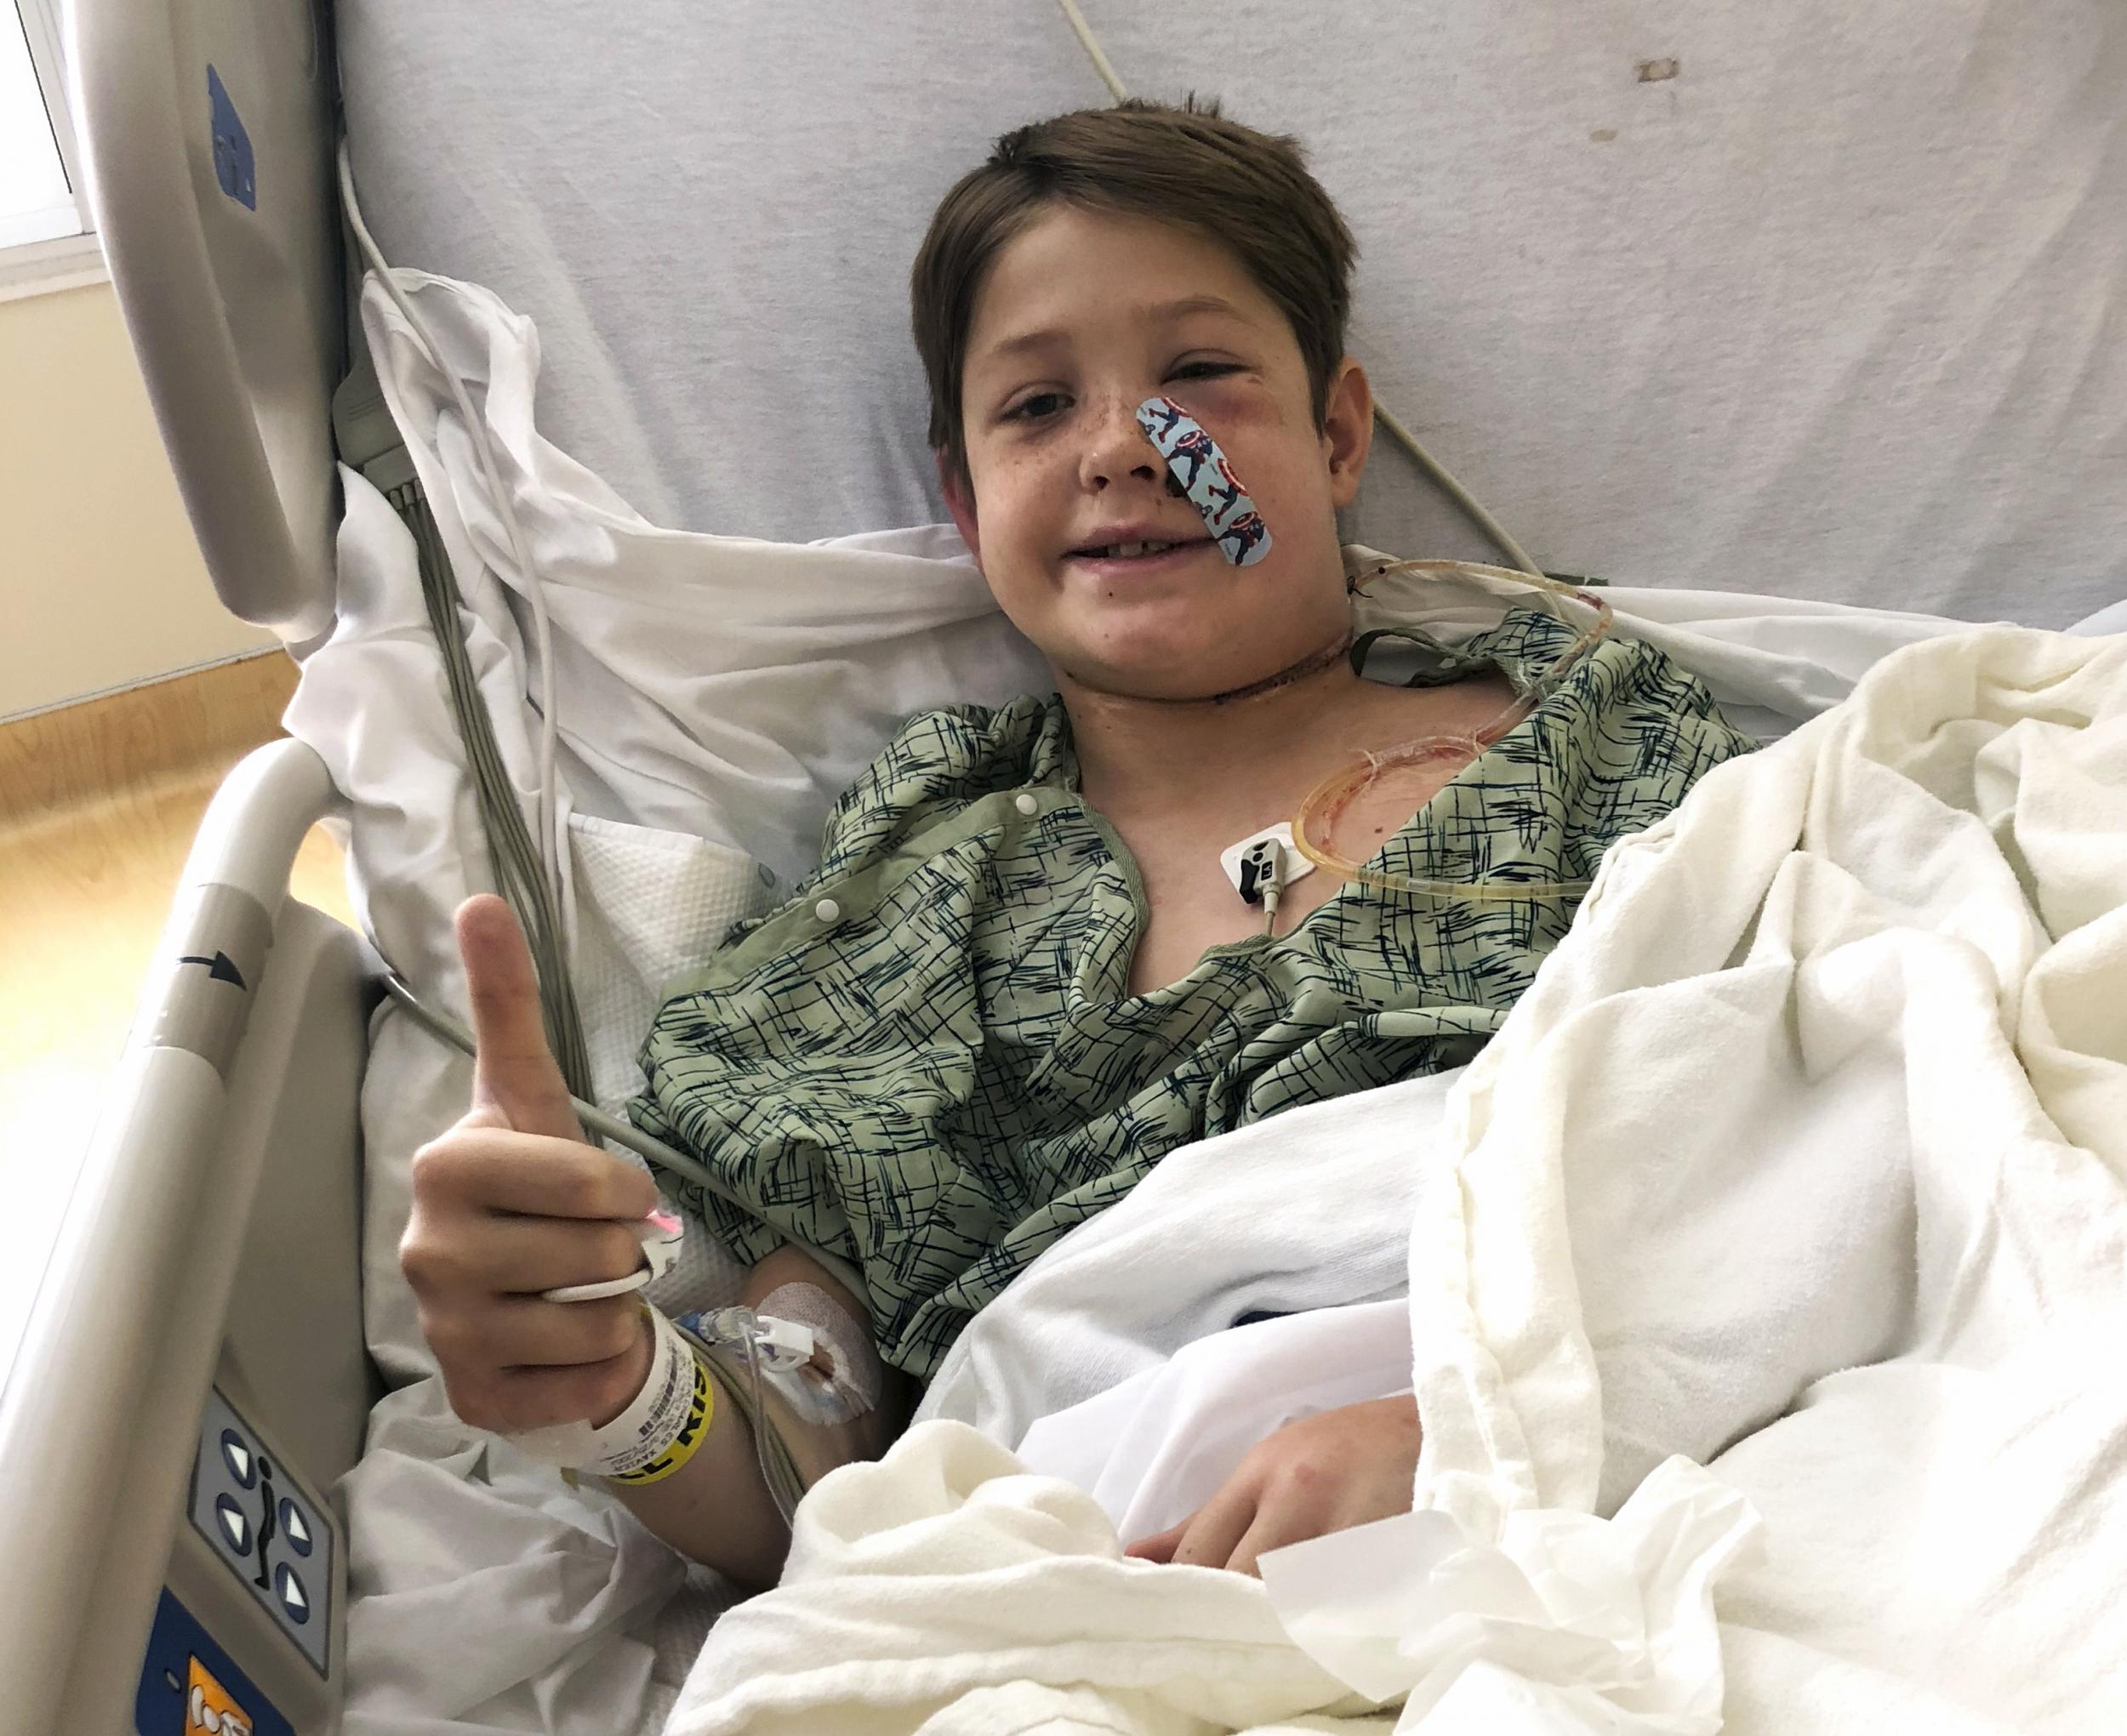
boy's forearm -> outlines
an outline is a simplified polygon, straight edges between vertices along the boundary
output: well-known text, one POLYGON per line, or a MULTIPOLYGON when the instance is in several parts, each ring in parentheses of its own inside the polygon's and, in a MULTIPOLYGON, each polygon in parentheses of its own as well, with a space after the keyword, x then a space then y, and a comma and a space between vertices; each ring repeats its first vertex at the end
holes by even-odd
POLYGON ((721 1572, 749 1591, 772 1586, 781 1574, 790 1535, 762 1479, 750 1427, 738 1406, 720 1392, 703 1443, 679 1470, 657 1483, 635 1486, 608 1482, 606 1485, 647 1528, 681 1554, 721 1572))
MULTIPOLYGON (((705 1438, 683 1467, 658 1483, 644 1485, 609 1484, 637 1518, 668 1544, 751 1590, 763 1589, 778 1579, 788 1550, 789 1533, 764 1481, 751 1424, 739 1404, 712 1378, 715 1403, 705 1438)), ((805 1488, 837 1466, 880 1454, 898 1432, 912 1400, 906 1379, 879 1362, 861 1306, 841 1284, 798 1249, 784 1248, 763 1261, 750 1272, 739 1299, 749 1306, 756 1306, 787 1284, 809 1284, 846 1318, 850 1349, 865 1362, 879 1403, 841 1421, 798 1421, 771 1392, 761 1396, 775 1419, 778 1445, 805 1488)))

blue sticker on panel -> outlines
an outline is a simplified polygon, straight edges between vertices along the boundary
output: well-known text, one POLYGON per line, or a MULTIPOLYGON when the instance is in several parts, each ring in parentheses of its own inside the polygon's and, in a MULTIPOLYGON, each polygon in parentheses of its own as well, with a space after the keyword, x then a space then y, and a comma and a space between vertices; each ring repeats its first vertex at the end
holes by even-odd
POLYGON ((210 64, 207 69, 214 161, 218 183, 225 195, 255 212, 257 202, 254 158, 251 141, 216 69, 210 64))
POLYGON ((185 1608, 167 1588, 163 1589, 145 1657, 135 1700, 134 1728, 139 1736, 294 1736, 294 1728, 185 1608))

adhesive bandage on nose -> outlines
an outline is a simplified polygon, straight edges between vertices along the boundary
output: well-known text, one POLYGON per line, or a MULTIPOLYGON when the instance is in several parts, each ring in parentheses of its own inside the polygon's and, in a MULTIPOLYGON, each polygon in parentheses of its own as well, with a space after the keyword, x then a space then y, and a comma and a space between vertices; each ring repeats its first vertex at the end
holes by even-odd
POLYGON ((1271 534, 1217 441, 1178 403, 1170 397, 1155 396, 1141 402, 1135 413, 1141 429, 1165 461, 1176 484, 1197 509, 1216 544, 1229 564, 1252 566, 1270 551, 1271 534))

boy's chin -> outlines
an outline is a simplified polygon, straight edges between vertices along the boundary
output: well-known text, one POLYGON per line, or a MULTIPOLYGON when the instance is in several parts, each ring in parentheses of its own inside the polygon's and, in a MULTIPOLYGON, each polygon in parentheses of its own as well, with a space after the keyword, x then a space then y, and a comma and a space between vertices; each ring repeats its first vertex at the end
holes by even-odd
POLYGON ((1229 646, 1212 648, 1200 641, 1192 646, 1160 648, 1140 646, 1104 656, 1086 649, 1050 656, 1067 696, 1073 690, 1111 699, 1174 703, 1208 700, 1248 686, 1263 677, 1258 673, 1235 673, 1229 646))

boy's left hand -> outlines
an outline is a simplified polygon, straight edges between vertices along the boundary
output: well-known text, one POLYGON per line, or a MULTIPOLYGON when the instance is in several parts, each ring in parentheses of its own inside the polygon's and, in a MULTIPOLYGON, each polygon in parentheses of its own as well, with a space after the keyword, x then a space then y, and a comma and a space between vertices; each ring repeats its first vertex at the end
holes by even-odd
POLYGON ((1259 1557, 1268 1551, 1410 1511, 1421 1434, 1414 1396, 1406 1395, 1336 1409, 1286 1426, 1253 1448, 1212 1500, 1180 1525, 1129 1545, 1127 1557, 1158 1562, 1222 1567, 1253 1575, 1259 1557))

